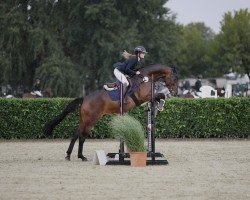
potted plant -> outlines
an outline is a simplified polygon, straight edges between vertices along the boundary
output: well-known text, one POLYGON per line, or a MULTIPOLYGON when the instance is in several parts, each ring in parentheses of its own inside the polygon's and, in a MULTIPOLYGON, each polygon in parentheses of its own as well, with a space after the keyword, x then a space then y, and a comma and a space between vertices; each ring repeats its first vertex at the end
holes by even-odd
POLYGON ((137 166, 142 167, 146 166, 147 154, 146 148, 144 144, 145 137, 144 135, 144 131, 143 127, 140 122, 133 117, 130 116, 126 114, 122 116, 114 116, 111 121, 111 125, 112 131, 115 137, 118 137, 123 139, 128 150, 130 155, 130 158, 131 166, 137 166))

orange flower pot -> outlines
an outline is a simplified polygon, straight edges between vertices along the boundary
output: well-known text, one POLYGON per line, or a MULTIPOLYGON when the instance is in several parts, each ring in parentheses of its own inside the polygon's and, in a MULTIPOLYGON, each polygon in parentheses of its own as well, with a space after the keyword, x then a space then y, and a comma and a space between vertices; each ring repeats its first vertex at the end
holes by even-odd
POLYGON ((145 167, 146 165, 147 156, 147 152, 131 152, 130 154, 130 158, 131 166, 136 167, 145 167))

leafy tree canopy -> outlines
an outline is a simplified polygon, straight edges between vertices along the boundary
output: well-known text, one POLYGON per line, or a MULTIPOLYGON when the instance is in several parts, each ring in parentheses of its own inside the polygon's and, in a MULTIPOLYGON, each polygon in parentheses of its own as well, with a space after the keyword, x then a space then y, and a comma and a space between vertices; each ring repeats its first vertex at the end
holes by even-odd
POLYGON ((144 45, 150 53, 146 57, 144 65, 155 63, 162 63, 179 68, 180 77, 194 76, 201 73, 205 76, 220 76, 231 68, 237 71, 249 73, 250 53, 250 15, 247 9, 232 13, 226 13, 222 22, 220 34, 215 35, 212 30, 203 23, 194 23, 184 26, 176 23, 175 17, 166 6, 167 0, 150 0, 146 1, 136 0, 132 1, 114 0, 76 0, 72 1, 64 0, 49 0, 43 1, 18 0, 14 1, 1 1, 0 6, 0 69, 1 73, 0 80, 0 86, 8 83, 15 87, 23 85, 29 92, 35 79, 40 77, 43 88, 51 88, 55 96, 82 96, 82 88, 87 93, 95 89, 101 88, 104 82, 114 80, 113 69, 113 64, 119 60, 123 49, 133 53, 134 46, 144 45))

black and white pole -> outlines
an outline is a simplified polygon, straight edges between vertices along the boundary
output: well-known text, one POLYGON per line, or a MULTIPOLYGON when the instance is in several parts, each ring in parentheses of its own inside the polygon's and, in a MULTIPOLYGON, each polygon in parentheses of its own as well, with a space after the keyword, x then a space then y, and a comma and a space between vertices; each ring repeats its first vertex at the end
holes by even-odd
POLYGON ((152 126, 151 122, 152 124, 151 117, 151 102, 148 102, 147 105, 148 106, 147 109, 147 130, 148 146, 148 151, 149 153, 152 152, 152 144, 151 139, 152 131, 151 126, 152 126))
POLYGON ((151 99, 149 103, 148 104, 147 120, 148 140, 148 152, 151 158, 152 162, 155 162, 155 122, 154 118, 155 114, 155 108, 154 95, 155 97, 154 90, 155 87, 154 82, 154 78, 152 74, 151 81, 151 99))
MULTIPOLYGON (((124 112, 124 105, 123 101, 124 103, 123 90, 123 84, 124 83, 120 82, 120 116, 123 116, 124 112)), ((124 141, 121 137, 120 139, 120 143, 119 156, 119 162, 124 162, 124 156, 125 152, 124 147, 124 141)))

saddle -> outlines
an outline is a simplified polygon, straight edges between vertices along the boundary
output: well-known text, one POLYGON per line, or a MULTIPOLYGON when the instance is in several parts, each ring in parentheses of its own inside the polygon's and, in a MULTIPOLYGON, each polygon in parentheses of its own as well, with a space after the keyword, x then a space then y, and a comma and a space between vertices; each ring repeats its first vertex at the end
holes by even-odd
POLYGON ((116 82, 112 82, 114 83, 107 83, 103 85, 103 88, 108 91, 112 91, 118 89, 118 84, 120 83, 116 82))
MULTIPOLYGON (((111 83, 107 83, 103 86, 105 90, 106 90, 109 96, 112 101, 119 101, 120 99, 120 88, 121 86, 119 81, 111 83)), ((139 102, 134 94, 135 92, 138 88, 140 83, 135 79, 131 78, 128 78, 129 84, 125 93, 124 99, 124 103, 126 103, 126 97, 131 97, 137 106, 141 103, 139 102)))
MULTIPOLYGON (((104 84, 103 87, 105 90, 110 91, 116 90, 119 89, 120 85, 120 82, 118 81, 110 83, 108 83, 104 84)), ((129 85, 127 89, 127 92, 132 89, 135 84, 134 80, 133 82, 132 79, 128 78, 127 81, 128 79, 129 85)))

